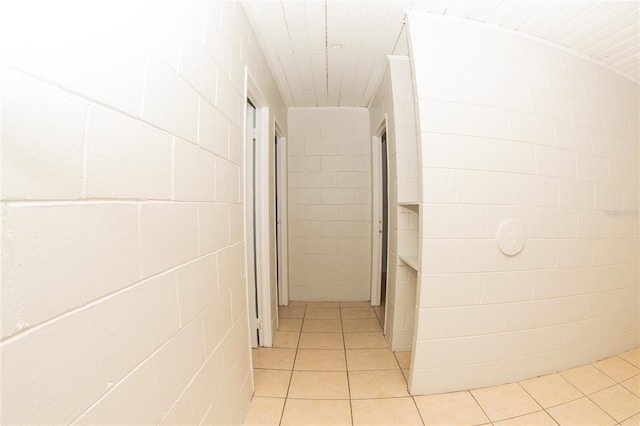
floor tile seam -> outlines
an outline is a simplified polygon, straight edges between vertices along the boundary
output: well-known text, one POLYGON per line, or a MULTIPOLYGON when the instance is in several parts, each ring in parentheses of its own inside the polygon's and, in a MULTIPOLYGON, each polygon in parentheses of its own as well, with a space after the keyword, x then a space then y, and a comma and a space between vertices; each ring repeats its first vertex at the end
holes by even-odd
MULTIPOLYGON (((526 389, 526 388, 522 383, 522 381, 517 382, 520 386, 542 409, 546 411, 548 409, 552 408, 571 402, 575 401, 584 397, 588 395, 579 389, 572 383, 567 379, 562 376, 559 376, 563 379, 578 392, 581 396, 578 397, 549 407, 544 407, 541 402, 536 399, 534 395, 526 389)), ((560 374, 558 372, 552 374, 560 374)), ((544 377, 543 375, 538 377, 544 377)), ((531 380, 530 378, 525 380, 531 380)))
POLYGON ((461 391, 463 392, 468 392, 481 410, 490 423, 493 424, 494 421, 493 421, 478 400, 471 390, 461 391))
MULTIPOLYGON (((600 392, 614 387, 619 385, 626 389, 627 390, 625 386, 622 385, 622 382, 618 383, 615 383, 611 385, 606 386, 593 392, 586 394, 588 393, 584 393, 585 396, 588 397, 600 392)), ((632 394, 634 393, 630 391, 632 394)))
POLYGON ((290 391, 296 361, 298 352, 298 348, 300 341, 303 327, 304 323, 304 317, 306 313, 307 306, 305 303, 303 311, 303 316, 301 320, 300 328, 298 331, 298 344, 295 350, 293 362, 290 370, 289 380, 285 394, 285 398, 280 415, 280 418, 277 425, 282 425, 284 418, 284 412, 287 405, 288 396, 290 391))
MULTIPOLYGON (((284 413, 284 407, 286 404, 286 400, 288 397, 290 390, 293 377, 293 372, 295 371, 295 367, 297 359, 299 349, 299 345, 301 337, 301 331, 298 334, 298 343, 295 349, 295 351, 292 365, 291 366, 289 381, 285 395, 285 403, 283 406, 283 412, 281 415, 281 421, 284 413)), ((300 329, 301 330, 304 324, 304 319, 303 317, 300 329)), ((304 311, 306 313, 307 306, 305 304, 304 311)))
POLYGON ((299 400, 306 401, 319 401, 317 400, 324 401, 347 401, 351 399, 349 398, 341 398, 321 397, 316 398, 312 397, 288 397, 287 400, 294 400, 301 401, 299 400))
MULTIPOLYGON (((640 367, 627 359, 626 358, 621 355, 623 354, 617 354, 615 356, 623 360, 634 367, 640 369, 640 367)), ((628 350, 627 352, 629 352, 628 350)))
MULTIPOLYGON (((591 364, 592 366, 605 375, 617 383, 621 383, 617 379, 608 374, 602 369, 596 365, 599 361, 600 362, 604 360, 601 360, 591 364)), ((637 367, 619 356, 609 357, 611 358, 618 358, 631 366, 636 369, 640 370, 640 368, 637 367)), ((629 379, 627 377, 626 379, 622 379, 622 381, 629 379)), ((605 358, 608 359, 610 358, 605 358)))
POLYGON ((325 348, 313 348, 299 347, 298 345, 297 349, 302 350, 311 350, 315 351, 324 350, 342 351, 346 351, 346 349, 325 348))
POLYGON ((350 420, 352 425, 354 424, 353 407, 351 396, 351 385, 349 375, 348 362, 346 348, 346 341, 345 336, 344 325, 342 321, 342 311, 340 308, 338 311, 340 318, 341 332, 342 336, 342 340, 344 348, 344 356, 345 366, 347 378, 347 389, 349 397, 350 420))
MULTIPOLYGON (((617 386, 619 384, 616 384, 600 390, 600 391, 595 392, 586 396, 587 400, 588 399, 599 408, 608 416, 618 424, 621 423, 627 419, 619 421, 611 414, 611 413, 595 400, 590 397, 601 391, 617 386)), ((632 392, 625 388, 628 392, 630 392, 633 396, 637 398, 632 392)), ((639 412, 640 412, 640 409, 638 412, 634 413, 631 417, 639 412)))
POLYGON ((556 425, 559 425, 559 422, 544 408, 540 409, 542 410, 537 410, 530 413, 523 414, 506 418, 498 420, 493 421, 489 420, 493 423, 492 424, 495 422, 502 422, 514 419, 521 417, 530 415, 542 412, 545 412, 552 420, 556 425))
POLYGON ((275 396, 265 395, 258 395, 254 394, 252 399, 257 397, 260 398, 277 399, 284 400, 288 398, 275 396))
POLYGON ((619 422, 616 421, 618 425, 629 420, 640 413, 640 412, 638 413, 636 413, 627 418, 626 418, 623 420, 619 422))
POLYGON ((350 396, 350 399, 354 401, 368 400, 372 400, 401 399, 411 398, 412 396, 411 395, 407 393, 406 395, 396 395, 378 396, 372 397, 374 396, 355 396, 357 397, 350 396))

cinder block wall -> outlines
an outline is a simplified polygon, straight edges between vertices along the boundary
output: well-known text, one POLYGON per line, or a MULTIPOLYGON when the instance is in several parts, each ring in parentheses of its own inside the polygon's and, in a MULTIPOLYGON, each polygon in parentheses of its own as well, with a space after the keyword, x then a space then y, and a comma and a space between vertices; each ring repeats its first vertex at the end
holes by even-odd
POLYGON ((419 316, 414 352, 411 388, 413 393, 430 393, 485 386, 543 374, 590 362, 635 347, 639 342, 638 213, 639 176, 638 157, 638 85, 599 65, 553 45, 487 25, 415 12, 409 15, 411 46, 421 141, 422 193, 420 242, 422 261, 418 285, 419 316), (495 241, 498 226, 509 217, 523 223, 527 239, 522 253, 511 257, 501 253, 495 241))
POLYGON ((369 300, 370 291, 371 247, 371 145, 369 133, 369 114, 367 108, 291 108, 288 114, 289 129, 288 150, 289 222, 289 279, 291 300, 330 300, 334 301, 369 300))
POLYGON ((4 424, 66 424, 72 422, 98 424, 239 424, 251 397, 250 355, 246 308, 246 289, 243 231, 243 159, 244 69, 247 65, 282 123, 287 123, 283 106, 264 58, 238 2, 79 2, 3 2, 0 8, 0 87, 2 170, 1 416, 4 424))
POLYGON ((408 56, 389 56, 386 71, 370 105, 370 128, 372 133, 379 131, 379 127, 384 120, 386 125, 388 160, 389 229, 387 290, 386 298, 385 335, 393 351, 408 351, 412 349, 414 330, 417 271, 400 260, 397 254, 410 243, 417 245, 417 215, 397 203, 410 201, 416 205, 418 198, 416 139, 414 102, 410 62, 408 56), (405 238, 408 234, 414 238, 405 238))

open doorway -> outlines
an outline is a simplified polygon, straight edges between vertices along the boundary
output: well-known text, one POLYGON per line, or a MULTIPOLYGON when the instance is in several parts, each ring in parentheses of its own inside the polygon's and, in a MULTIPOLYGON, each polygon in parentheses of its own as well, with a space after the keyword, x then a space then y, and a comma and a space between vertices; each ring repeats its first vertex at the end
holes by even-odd
POLYGON ((277 306, 287 306, 289 302, 288 275, 288 209, 287 186, 287 141, 277 121, 275 124, 275 134, 274 141, 275 145, 274 166, 274 190, 275 220, 276 242, 277 306))
POLYGON ((278 327, 278 303, 288 303, 288 270, 286 253, 287 247, 286 139, 283 130, 276 121, 265 97, 249 74, 247 76, 245 130, 245 238, 248 323, 252 347, 272 347, 273 333, 278 327))
POLYGON ((261 338, 260 303, 258 281, 257 231, 256 210, 257 180, 256 176, 257 126, 257 109, 251 100, 247 99, 246 108, 245 173, 246 190, 245 194, 246 222, 245 226, 246 230, 247 274, 247 283, 251 345, 256 348, 263 340, 261 338))
POLYGON ((373 227, 372 231, 373 237, 372 272, 371 301, 383 329, 385 329, 385 322, 388 262, 388 188, 388 152, 386 126, 384 121, 373 138, 372 155, 373 171, 373 227))

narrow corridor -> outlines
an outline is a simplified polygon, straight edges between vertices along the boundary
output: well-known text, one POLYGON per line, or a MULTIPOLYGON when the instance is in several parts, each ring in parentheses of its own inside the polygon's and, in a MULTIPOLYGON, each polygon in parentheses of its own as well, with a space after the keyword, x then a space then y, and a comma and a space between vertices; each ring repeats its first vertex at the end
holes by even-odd
POLYGON ((365 302, 291 302, 289 306, 280 308, 280 331, 276 334, 274 348, 258 348, 253 350, 255 394, 245 420, 244 425, 470 425, 586 425, 640 425, 640 348, 589 365, 516 383, 475 390, 436 395, 411 397, 408 393, 406 379, 410 362, 410 352, 392 352, 388 349, 375 309, 365 302))

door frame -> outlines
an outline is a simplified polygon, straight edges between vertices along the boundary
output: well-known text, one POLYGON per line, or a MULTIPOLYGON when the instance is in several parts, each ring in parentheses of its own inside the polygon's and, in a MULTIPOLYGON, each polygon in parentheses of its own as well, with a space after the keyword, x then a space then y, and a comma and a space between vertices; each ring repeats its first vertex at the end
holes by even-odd
MULTIPOLYGON (((383 134, 387 132, 387 162, 388 160, 388 149, 389 143, 388 138, 387 115, 385 114, 373 133, 372 142, 372 229, 371 289, 371 306, 379 306, 381 303, 381 278, 382 264, 381 260, 382 254, 382 199, 381 195, 382 185, 382 178, 381 157, 380 148, 383 134)), ((389 238, 387 238, 387 253, 389 253, 388 248, 388 244, 389 238)), ((387 271, 388 267, 389 254, 387 255, 387 271)))
POLYGON ((287 306, 289 302, 288 259, 288 191, 287 142, 287 138, 276 120, 274 118, 275 137, 277 141, 275 154, 276 158, 277 172, 277 178, 275 183, 278 195, 277 200, 278 217, 275 218, 277 222, 277 239, 278 291, 279 305, 287 306))
MULTIPOLYGON (((269 205, 269 149, 271 145, 270 130, 270 110, 268 101, 246 66, 245 69, 245 81, 244 100, 250 99, 256 109, 256 142, 255 163, 256 192, 254 212, 256 227, 255 231, 256 251, 256 280, 259 346, 271 347, 273 342, 271 303, 271 290, 270 286, 271 268, 270 256, 271 240, 269 233, 270 214, 269 205)), ((251 255, 253 250, 249 249, 249 242, 254 233, 250 224, 245 220, 245 274, 247 278, 247 286, 252 284, 249 278, 251 255)), ((253 186, 245 180, 245 219, 247 214, 248 206, 247 202, 253 195, 253 186)), ((251 334, 255 332, 251 322, 252 315, 248 315, 247 325, 251 334)), ((244 142, 246 145, 247 137, 246 113, 244 123, 244 142)), ((247 288, 247 313, 251 313, 249 298, 250 293, 247 288)), ((246 167, 248 153, 245 148, 244 155, 246 167)))

